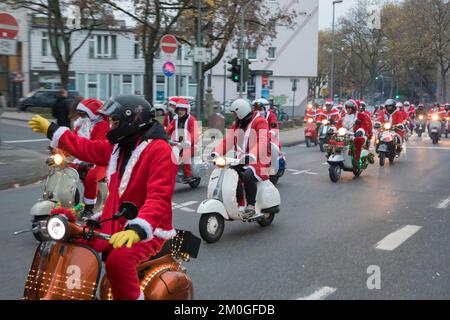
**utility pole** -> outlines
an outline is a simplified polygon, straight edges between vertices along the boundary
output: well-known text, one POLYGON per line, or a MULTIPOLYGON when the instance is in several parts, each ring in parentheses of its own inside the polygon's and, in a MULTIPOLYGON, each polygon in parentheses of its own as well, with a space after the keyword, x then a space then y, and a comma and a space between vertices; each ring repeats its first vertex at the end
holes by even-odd
POLYGON ((331 81, 330 86, 330 97, 334 102, 334 52, 335 44, 334 40, 335 20, 335 4, 344 2, 342 1, 344 0, 334 0, 332 4, 333 4, 332 26, 332 45, 331 64, 330 77, 331 81))
POLYGON ((248 0, 246 4, 242 7, 240 14, 240 43, 239 48, 240 70, 240 77, 239 94, 239 98, 243 98, 244 80, 244 64, 245 56, 244 41, 245 17, 245 13, 251 3, 255 1, 256 0, 248 0))
MULTIPOLYGON (((202 62, 196 62, 196 73, 197 81, 196 104, 196 115, 200 121, 203 112, 203 90, 202 67, 202 62)), ((197 0, 197 4, 198 14, 197 18, 196 43, 197 47, 202 47, 201 26, 202 17, 201 12, 201 0, 197 0)))

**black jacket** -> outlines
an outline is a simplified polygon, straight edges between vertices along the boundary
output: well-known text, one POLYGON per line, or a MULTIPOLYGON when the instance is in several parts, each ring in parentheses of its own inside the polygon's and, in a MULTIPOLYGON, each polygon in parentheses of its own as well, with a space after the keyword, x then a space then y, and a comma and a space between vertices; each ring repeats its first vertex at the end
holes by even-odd
POLYGON ((59 96, 56 101, 52 109, 52 116, 56 119, 59 126, 63 126, 70 127, 70 121, 69 117, 70 107, 70 102, 68 98, 61 96, 59 96))

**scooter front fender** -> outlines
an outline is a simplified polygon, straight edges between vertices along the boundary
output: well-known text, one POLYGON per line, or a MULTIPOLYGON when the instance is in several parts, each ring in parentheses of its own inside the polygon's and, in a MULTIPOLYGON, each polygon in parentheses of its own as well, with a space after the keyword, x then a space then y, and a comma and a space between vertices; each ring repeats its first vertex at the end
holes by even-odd
POLYGON ((32 206, 30 210, 30 215, 33 216, 46 216, 50 215, 50 213, 53 207, 54 207, 54 203, 52 201, 46 200, 43 200, 39 201, 32 206))
POLYGON ((343 163, 344 161, 344 156, 341 154, 334 154, 329 157, 327 162, 330 163, 343 163))
POLYGON ((216 199, 207 199, 200 203, 200 204, 197 210, 197 213, 201 214, 214 213, 219 213, 224 219, 228 220, 230 219, 223 203, 216 199))

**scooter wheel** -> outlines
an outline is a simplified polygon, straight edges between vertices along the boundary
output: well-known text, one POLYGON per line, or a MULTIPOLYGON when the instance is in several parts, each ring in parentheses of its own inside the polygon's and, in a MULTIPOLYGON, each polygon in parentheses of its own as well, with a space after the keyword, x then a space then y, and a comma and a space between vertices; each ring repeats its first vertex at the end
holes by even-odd
POLYGON ((331 181, 335 183, 339 181, 341 176, 341 170, 342 170, 340 166, 338 165, 331 165, 329 168, 329 174, 331 181))
POLYGON ((311 147, 311 139, 310 138, 306 138, 306 145, 308 148, 311 147))
POLYGON ((384 166, 385 162, 385 155, 383 152, 379 154, 379 164, 382 168, 384 166))
POLYGON ((393 157, 389 157, 389 161, 390 165, 393 165, 394 163, 395 156, 393 157))
POLYGON ((265 213, 263 218, 257 220, 257 222, 261 227, 265 227, 270 225, 273 222, 275 215, 274 213, 269 214, 265 213))
POLYGON ((278 175, 271 175, 269 178, 273 185, 276 185, 278 183, 279 177, 278 175))
POLYGON ((320 151, 323 152, 325 152, 324 143, 322 142, 320 142, 319 147, 320 147, 320 151))
POLYGON ((201 181, 201 178, 196 178, 194 181, 190 182, 189 181, 189 185, 192 189, 196 189, 199 185, 201 181))
POLYGON ((206 214, 203 214, 200 219, 199 224, 199 231, 201 236, 203 240, 209 243, 214 243, 218 241, 221 237, 223 233, 225 223, 224 219, 220 214, 216 213, 210 213, 206 214))

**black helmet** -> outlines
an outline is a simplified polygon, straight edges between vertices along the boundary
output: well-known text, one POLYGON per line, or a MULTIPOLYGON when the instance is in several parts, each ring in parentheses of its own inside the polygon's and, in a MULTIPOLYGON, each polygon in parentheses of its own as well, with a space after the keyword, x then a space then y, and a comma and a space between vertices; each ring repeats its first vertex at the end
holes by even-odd
POLYGON ((386 100, 385 104, 385 108, 388 113, 391 114, 395 111, 397 107, 396 108, 396 103, 393 99, 389 99, 387 100, 386 100))
POLYGON ((111 144, 115 144, 124 138, 135 133, 148 125, 154 116, 154 112, 152 112, 152 107, 150 103, 142 97, 133 95, 121 95, 113 97, 106 101, 99 111, 100 114, 107 116, 113 121, 117 121, 118 125, 110 130, 107 135, 107 137, 111 144))

